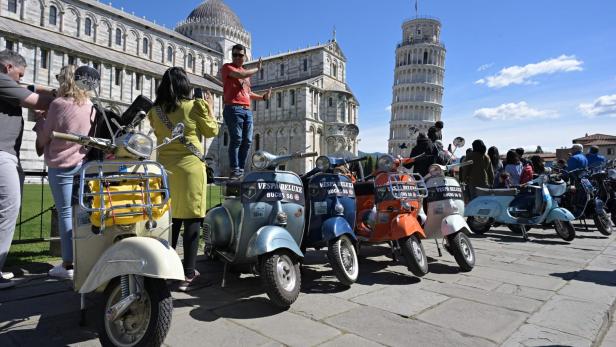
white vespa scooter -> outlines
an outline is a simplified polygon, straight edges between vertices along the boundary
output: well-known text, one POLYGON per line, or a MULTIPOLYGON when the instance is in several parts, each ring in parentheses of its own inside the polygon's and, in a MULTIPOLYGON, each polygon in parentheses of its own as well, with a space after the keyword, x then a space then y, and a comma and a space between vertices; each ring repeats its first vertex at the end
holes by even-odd
MULTIPOLYGON (((180 258, 170 244, 171 214, 167 177, 164 167, 158 162, 148 160, 154 150, 153 141, 150 137, 135 130, 136 125, 145 117, 146 110, 140 109, 129 126, 117 125, 120 129, 109 139, 53 132, 54 138, 75 142, 101 151, 106 159, 90 161, 82 166, 79 179, 78 201, 73 207, 74 287, 81 295, 82 324, 85 318, 85 294, 92 292, 105 292, 102 307, 97 307, 96 312, 100 341, 103 346, 161 346, 170 328, 173 304, 166 280, 184 280, 184 273, 180 258)), ((84 65, 76 70, 76 84, 85 90, 95 90, 100 79, 97 71, 84 65)), ((183 135, 183 123, 174 129, 173 139, 164 139, 162 146, 183 135)), ((107 116, 101 113, 112 134, 107 116)))
MULTIPOLYGON (((453 177, 446 176, 446 173, 455 168, 471 165, 473 161, 467 161, 463 163, 444 165, 434 164, 430 166, 429 173, 424 179, 429 194, 425 199, 424 207, 426 211, 421 211, 420 216, 423 221, 423 227, 428 238, 434 238, 440 257, 441 253, 437 238, 442 235, 445 249, 453 255, 461 270, 465 272, 471 271, 475 264, 475 252, 470 240, 464 232, 471 233, 464 217, 464 203, 462 190, 458 181, 453 177)), ((458 148, 464 146, 464 139, 457 137, 453 144, 458 148)))

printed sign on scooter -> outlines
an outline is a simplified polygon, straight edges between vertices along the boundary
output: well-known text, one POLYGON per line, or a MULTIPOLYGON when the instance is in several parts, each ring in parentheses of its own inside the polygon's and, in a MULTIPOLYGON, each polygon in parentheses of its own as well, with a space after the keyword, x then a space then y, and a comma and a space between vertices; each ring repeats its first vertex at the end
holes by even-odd
POLYGON ((310 182, 310 191, 313 198, 318 197, 323 195, 329 197, 355 197, 354 188, 353 183, 349 181, 345 181, 341 180, 339 176, 323 177, 315 182, 310 182))
POLYGON ((267 202, 272 202, 279 201, 297 203, 303 205, 304 203, 304 199, 303 186, 289 183, 271 182, 259 181, 261 182, 248 182, 242 184, 242 196, 241 194, 242 203, 267 202))
POLYGON ((428 189, 428 195, 426 199, 427 202, 432 202, 452 199, 455 200, 463 200, 463 195, 461 187, 457 186, 441 186, 439 187, 432 187, 428 189))

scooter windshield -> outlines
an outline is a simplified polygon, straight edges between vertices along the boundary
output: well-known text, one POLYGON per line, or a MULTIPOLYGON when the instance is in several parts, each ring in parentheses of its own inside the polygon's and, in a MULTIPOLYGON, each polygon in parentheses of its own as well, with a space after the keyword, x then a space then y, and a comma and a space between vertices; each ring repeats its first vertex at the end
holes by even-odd
POLYGON ((383 173, 378 175, 375 181, 376 191, 376 202, 378 203, 390 200, 417 200, 421 199, 427 195, 427 190, 421 177, 415 177, 415 175, 402 173, 383 173))

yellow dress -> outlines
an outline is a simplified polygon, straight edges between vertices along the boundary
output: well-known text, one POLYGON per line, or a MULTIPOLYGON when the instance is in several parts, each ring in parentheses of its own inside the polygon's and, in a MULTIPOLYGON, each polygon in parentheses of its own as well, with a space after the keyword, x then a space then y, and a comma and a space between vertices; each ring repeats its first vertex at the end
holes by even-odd
MULTIPOLYGON (((186 219, 203 218, 206 213, 206 199, 207 177, 204 163, 194 155, 182 144, 177 140, 158 149, 158 161, 167 169, 172 208, 172 218, 186 219)), ((183 101, 174 112, 166 113, 170 121, 175 126, 178 122, 183 122, 185 126, 184 134, 187 140, 203 152, 204 148, 200 140, 203 136, 207 138, 218 136, 218 124, 212 115, 210 115, 205 101, 201 99, 183 101)), ((147 116, 159 142, 165 137, 171 138, 171 132, 160 120, 153 108, 147 116)))

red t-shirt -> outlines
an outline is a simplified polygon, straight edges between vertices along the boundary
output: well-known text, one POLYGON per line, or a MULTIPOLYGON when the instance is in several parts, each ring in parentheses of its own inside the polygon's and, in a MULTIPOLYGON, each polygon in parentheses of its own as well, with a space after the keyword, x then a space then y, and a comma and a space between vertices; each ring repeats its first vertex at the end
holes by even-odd
POLYGON ((222 73, 224 100, 224 105, 239 105, 250 106, 250 95, 251 91, 250 78, 240 79, 234 78, 230 76, 230 72, 241 72, 245 71, 243 67, 237 67, 231 63, 223 64, 222 73))

